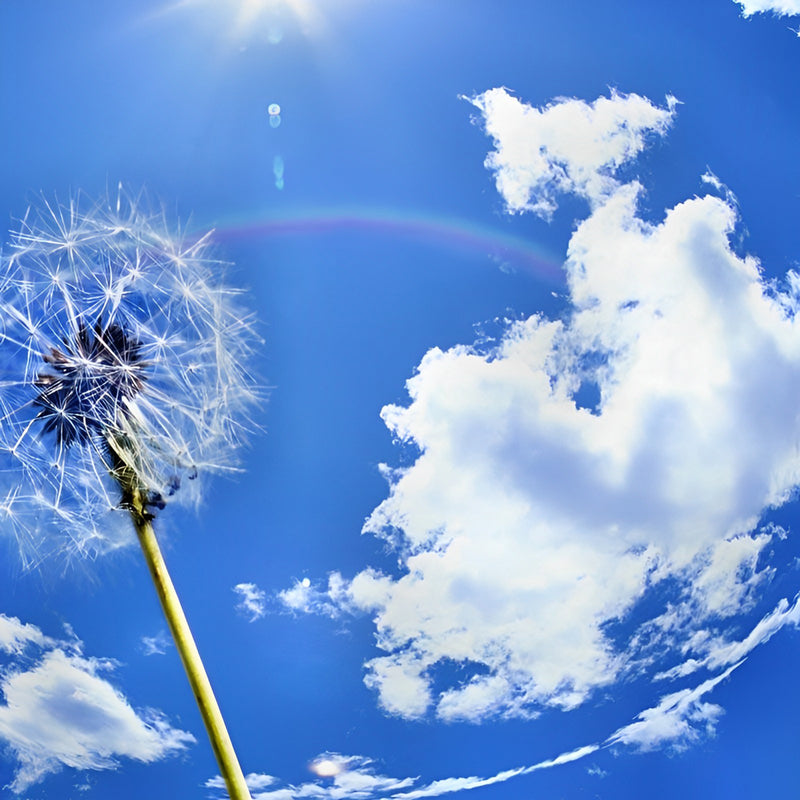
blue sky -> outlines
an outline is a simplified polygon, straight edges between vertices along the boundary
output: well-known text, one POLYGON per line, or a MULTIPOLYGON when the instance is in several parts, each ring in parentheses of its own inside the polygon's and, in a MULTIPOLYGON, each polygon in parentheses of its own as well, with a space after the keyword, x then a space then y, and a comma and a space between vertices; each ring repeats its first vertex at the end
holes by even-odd
MULTIPOLYGON (((114 195, 120 183, 193 237, 208 230, 265 343, 247 360, 269 399, 249 414, 254 424, 235 476, 209 475, 197 508, 170 502, 155 523, 255 800, 450 797, 633 798, 795 796, 800 551, 796 538, 800 453, 800 277, 800 167, 797 157, 800 4, 793 0, 645 3, 310 0, 197 0, 113 3, 0 0, 0 207, 4 265, 29 206, 114 195)), ((46 520, 35 568, 22 562, 8 513, 2 521, 4 574, 0 587, 0 779, 4 798, 224 797, 211 750, 128 522, 116 511, 114 521, 86 520, 103 545, 118 533, 125 546, 76 559, 65 530, 46 520)), ((3 466, 3 496, 29 497, 29 486, 3 466)), ((9 369, 6 321, 0 363, 9 369)))

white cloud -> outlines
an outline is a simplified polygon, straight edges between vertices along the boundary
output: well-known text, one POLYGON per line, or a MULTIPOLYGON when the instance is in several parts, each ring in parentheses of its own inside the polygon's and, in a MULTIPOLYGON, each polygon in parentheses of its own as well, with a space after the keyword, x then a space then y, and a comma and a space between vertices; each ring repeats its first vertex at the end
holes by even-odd
POLYGON ((800 0, 733 0, 742 7, 742 16, 748 17, 758 13, 765 13, 770 12, 780 16, 787 16, 800 15, 800 0))
POLYGON ((19 619, 0 613, 0 649, 9 654, 20 654, 30 643, 42 646, 50 642, 37 627, 26 623, 22 623, 19 619))
POLYGON ((639 713, 636 721, 618 730, 607 739, 608 744, 624 744, 642 750, 650 750, 668 744, 676 749, 683 749, 702 735, 710 736, 714 734, 716 723, 723 710, 720 706, 702 700, 703 696, 728 677, 742 662, 731 666, 721 674, 704 682, 697 687, 676 692, 663 697, 658 705, 639 713))
MULTIPOLYGON (((638 714, 634 722, 617 730, 602 742, 584 745, 530 765, 503 770, 489 777, 469 776, 442 778, 419 786, 419 778, 391 778, 375 774, 374 761, 363 756, 349 756, 328 752, 320 754, 310 764, 310 770, 321 777, 329 779, 296 785, 285 784, 270 775, 252 774, 246 778, 254 800, 294 800, 307 797, 323 800, 376 800, 388 796, 393 800, 417 800, 476 789, 505 782, 515 778, 575 762, 611 747, 628 746, 643 752, 666 744, 679 751, 704 736, 714 735, 717 721, 722 712, 720 706, 703 701, 704 697, 741 665, 740 660, 720 674, 691 689, 685 689, 663 697, 657 705, 638 714)), ((222 777, 216 776, 205 783, 206 788, 224 791, 225 787, 222 777)), ((603 778, 607 773, 595 764, 587 769, 587 773, 603 778)))
MULTIPOLYGON (((638 750, 648 750, 658 746, 668 745, 678 750, 704 736, 713 735, 722 709, 717 705, 706 702, 702 698, 740 666, 740 662, 692 689, 685 689, 663 697, 657 706, 641 712, 634 722, 616 731, 600 744, 594 743, 575 748, 531 765, 503 770, 489 777, 469 776, 442 778, 419 786, 419 777, 399 779, 375 774, 374 761, 363 756, 346 756, 336 753, 324 752, 311 761, 310 770, 326 779, 294 785, 284 784, 274 777, 255 773, 246 777, 254 800, 294 800, 308 797, 323 800, 375 800, 389 796, 393 800, 414 800, 473 790, 578 761, 604 749, 616 746, 628 746, 638 750)), ((206 782, 205 787, 225 792, 225 785, 221 777, 217 776, 206 782)), ((603 778, 607 773, 594 764, 587 772, 603 778)))
POLYGON ((782 628, 787 625, 800 626, 800 598, 796 598, 791 606, 784 597, 779 602, 775 609, 759 621, 743 640, 731 640, 702 631, 695 635, 695 640, 685 649, 698 653, 700 657, 690 659, 664 672, 655 675, 654 679, 670 679, 690 674, 702 668, 719 669, 741 661, 756 647, 768 641, 782 628))
POLYGON ((516 777, 524 773, 524 769, 514 769, 504 771, 488 778, 482 778, 474 776, 445 778, 434 781, 429 784, 414 790, 394 795, 397 800, 416 800, 427 797, 435 797, 452 793, 466 791, 504 782, 511 778, 516 777))
MULTIPOLYGON (((592 744, 563 753, 556 757, 529 766, 506 770, 487 778, 472 776, 440 779, 412 789, 420 781, 418 777, 396 778, 376 774, 374 761, 364 756, 348 756, 330 752, 322 753, 311 761, 310 769, 325 779, 297 784, 283 783, 273 776, 255 773, 245 776, 253 800, 296 800, 300 798, 317 798, 321 800, 376 800, 387 796, 395 800, 413 800, 475 789, 507 781, 512 778, 536 772, 576 761, 598 751, 601 745, 592 744)), ((218 798, 226 797, 224 780, 218 775, 205 782, 205 787, 219 792, 218 798)))
MULTIPOLYGON (((246 781, 252 795, 252 800, 295 800, 299 798, 317 798, 321 800, 368 800, 394 793, 415 783, 415 778, 398 779, 376 774, 373 760, 362 756, 347 756, 336 753, 322 753, 314 759, 311 766, 313 772, 315 764, 325 764, 324 779, 300 784, 283 784, 273 776, 255 773, 246 776, 246 781)), ((205 787, 225 792, 225 783, 219 775, 206 782, 205 787)), ((219 796, 227 798, 227 793, 219 796)))
POLYGON ((349 601, 344 579, 337 573, 332 573, 329 577, 327 589, 320 589, 312 585, 311 581, 307 578, 296 580, 290 588, 277 593, 277 599, 290 611, 298 613, 312 613, 324 615, 334 618, 340 616, 342 612, 348 610, 349 601))
MULTIPOLYGON (((260 791, 274 785, 278 780, 276 777, 261 773, 248 773, 245 777, 245 782, 251 793, 260 791)), ((224 779, 219 775, 205 781, 204 788, 226 791, 226 785, 224 779)))
POLYGON ((451 793, 470 790, 504 782, 512 778, 573 762, 596 752, 600 747, 594 744, 575 749, 564 753, 552 759, 545 760, 530 766, 506 770, 488 778, 470 777, 460 777, 441 779, 419 788, 411 791, 393 795, 396 800, 415 800, 426 797, 435 797, 451 793))
POLYGON ((738 208, 738 199, 728 186, 721 181, 717 175, 707 168, 706 172, 701 175, 701 181, 714 189, 719 195, 724 197, 729 206, 738 208))
MULTIPOLYGON (((368 672, 364 679, 367 686, 378 691, 381 703, 385 710, 391 713, 409 717, 422 716, 430 705, 432 699, 428 680, 424 676, 425 670, 434 663, 434 659, 416 653, 398 654, 378 658, 366 663, 368 672)), ((450 714, 451 720, 456 715, 450 714)))
POLYGON ((233 591, 239 596, 239 601, 236 605, 236 609, 249 616, 252 623, 266 614, 266 594, 253 583, 240 583, 233 587, 233 591))
MULTIPOLYGON (((412 800, 479 788, 498 783, 520 776, 574 762, 612 746, 625 745, 641 751, 667 745, 679 750, 705 735, 709 736, 715 734, 715 725, 723 710, 717 705, 705 702, 701 699, 730 675, 742 662, 738 662, 721 674, 704 682, 693 689, 687 689, 663 697, 657 706, 646 710, 637 715, 636 721, 616 731, 601 744, 590 744, 566 752, 552 759, 544 760, 530 766, 502 771, 488 778, 470 777, 459 777, 436 780, 427 785, 392 796, 395 800, 412 800)), ((594 765, 588 769, 589 774, 603 777, 608 773, 594 765)))
POLYGON ((64 767, 99 770, 116 767, 121 756, 145 762, 156 761, 183 749, 194 740, 191 734, 171 727, 160 713, 154 711, 136 712, 120 692, 103 676, 113 668, 112 662, 81 656, 79 642, 58 642, 43 636, 35 626, 24 625, 15 619, 0 615, 0 638, 6 651, 18 657, 18 661, 5 668, 0 676, 0 687, 5 701, 0 707, 0 738, 18 761, 18 768, 10 788, 18 794, 48 774, 60 771, 64 767))
POLYGON ((572 310, 560 321, 537 316, 510 323, 498 344, 429 350, 407 385, 410 404, 383 408, 382 417, 397 440, 413 443, 421 453, 409 468, 387 471, 391 494, 368 518, 364 530, 387 538, 400 554, 403 570, 397 578, 366 569, 348 583, 334 572, 332 593, 295 591, 297 611, 333 607, 373 614, 380 653, 367 663, 366 681, 388 713, 417 718, 432 709, 441 719, 477 721, 491 715, 529 717, 544 707, 574 708, 596 690, 658 661, 692 652, 709 659, 711 646, 731 640, 725 621, 752 607, 771 572, 762 562, 776 531, 756 526, 764 510, 787 501, 800 476, 800 425, 795 402, 800 393, 800 276, 789 273, 784 290, 764 283, 757 260, 734 252, 729 241, 738 219, 729 197, 699 196, 668 209, 660 222, 647 222, 638 214, 639 183, 619 184, 609 170, 642 148, 644 132, 666 127, 672 110, 657 109, 645 99, 613 95, 610 109, 569 101, 532 111, 500 89, 479 96, 498 149, 489 166, 501 164, 517 184, 499 183, 511 208, 548 209, 554 194, 549 166, 530 167, 543 137, 527 121, 547 119, 547 145, 564 133, 566 176, 556 187, 591 197, 593 210, 571 235, 565 267, 572 310), (629 617, 649 591, 670 583, 678 600, 653 621, 633 617, 634 632, 627 641, 615 641, 609 627, 629 617), (601 399, 595 408, 580 407, 581 390, 592 386, 601 399), (587 155, 579 160, 580 144, 575 131, 588 137, 587 155), (607 131, 611 156, 595 140, 607 131), (581 128, 572 117, 578 111, 589 119, 581 128), (631 110, 627 129, 619 109, 631 110), (617 121, 599 124, 596 115, 617 121))
POLYGON ((153 655, 161 655, 165 654, 167 649, 171 646, 171 642, 164 632, 161 631, 152 637, 144 636, 141 640, 141 644, 144 655, 148 656, 153 655))
POLYGON ((595 203, 605 198, 618 187, 616 171, 640 153, 651 136, 664 134, 672 120, 676 101, 668 96, 666 108, 658 108, 640 95, 612 92, 609 98, 601 97, 591 104, 575 99, 559 99, 541 109, 523 103, 503 88, 496 88, 469 99, 482 113, 486 131, 494 140, 495 150, 487 157, 486 166, 495 173, 497 188, 511 212, 531 211, 548 218, 557 207, 557 194, 573 193, 584 197, 595 203))
POLYGON ((605 778, 608 774, 608 772, 599 767, 592 765, 587 770, 587 774, 600 778, 605 778))

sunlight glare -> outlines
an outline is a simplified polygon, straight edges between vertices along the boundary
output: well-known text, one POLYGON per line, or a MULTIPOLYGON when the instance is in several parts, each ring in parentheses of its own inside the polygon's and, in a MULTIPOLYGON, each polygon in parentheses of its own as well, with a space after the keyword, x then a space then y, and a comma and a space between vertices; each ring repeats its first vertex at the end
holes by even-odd
POLYGON ((324 19, 318 8, 318 0, 177 0, 173 2, 168 2, 154 13, 147 16, 151 19, 158 18, 175 12, 191 10, 206 12, 216 17, 224 15, 227 21, 220 26, 225 38, 239 42, 254 35, 258 36, 263 35, 268 42, 274 45, 280 43, 284 35, 284 26, 291 21, 301 30, 304 35, 319 36, 324 32, 324 19))
POLYGON ((320 777, 334 777, 343 771, 342 765, 336 761, 327 758, 323 758, 311 764, 310 767, 311 771, 320 777))
MULTIPOLYGON (((229 34, 233 39, 240 39, 249 35, 266 26, 268 39, 274 44, 279 43, 283 37, 283 28, 281 20, 291 16, 305 35, 319 35, 323 27, 323 21, 315 0, 216 0, 217 5, 231 10, 232 22, 229 34)), ((199 0, 199 2, 211 2, 214 0, 199 0)))
POLYGON ((224 4, 236 7, 235 16, 235 27, 237 33, 245 33, 265 12, 287 10, 291 13, 304 25, 313 24, 318 13, 313 4, 312 0, 224 0, 224 4))

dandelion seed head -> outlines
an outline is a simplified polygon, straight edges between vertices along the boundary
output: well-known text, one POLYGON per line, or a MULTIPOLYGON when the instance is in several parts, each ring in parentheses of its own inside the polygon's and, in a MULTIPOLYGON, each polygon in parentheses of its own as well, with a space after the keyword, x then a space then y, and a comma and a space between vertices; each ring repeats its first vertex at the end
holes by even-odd
POLYGON ((164 214, 150 211, 144 198, 128 194, 120 187, 116 194, 92 205, 81 195, 62 205, 47 200, 29 209, 0 257, 0 521, 15 538, 25 565, 36 563, 48 552, 95 557, 135 541, 130 520, 120 510, 120 488, 111 473, 123 462, 134 471, 156 510, 168 502, 197 502, 203 475, 237 468, 237 451, 252 427, 250 415, 261 396, 250 367, 258 342, 251 315, 241 306, 239 293, 223 284, 226 265, 213 256, 210 237, 190 238, 180 229, 171 230, 164 214))

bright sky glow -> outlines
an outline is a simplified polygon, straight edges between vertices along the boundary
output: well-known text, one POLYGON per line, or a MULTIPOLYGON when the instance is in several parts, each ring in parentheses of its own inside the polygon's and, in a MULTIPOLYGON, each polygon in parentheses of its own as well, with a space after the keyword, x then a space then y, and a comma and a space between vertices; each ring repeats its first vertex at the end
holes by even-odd
POLYGON ((260 22, 262 17, 276 11, 287 11, 303 24, 313 24, 318 18, 318 4, 313 0, 221 0, 220 4, 231 9, 234 21, 234 30, 236 34, 241 35, 247 32, 251 27, 260 22))
POLYGON ((228 44, 240 46, 254 40, 276 45, 281 43, 288 28, 297 27, 306 35, 318 36, 325 30, 325 18, 320 8, 320 0, 178 0, 158 8, 149 18, 158 18, 180 13, 189 21, 202 25, 209 22, 219 28, 228 44))
POLYGON ((342 771, 342 765, 339 763, 330 759, 321 759, 321 760, 313 762, 310 767, 311 771, 320 777, 329 778, 336 776, 342 771))

